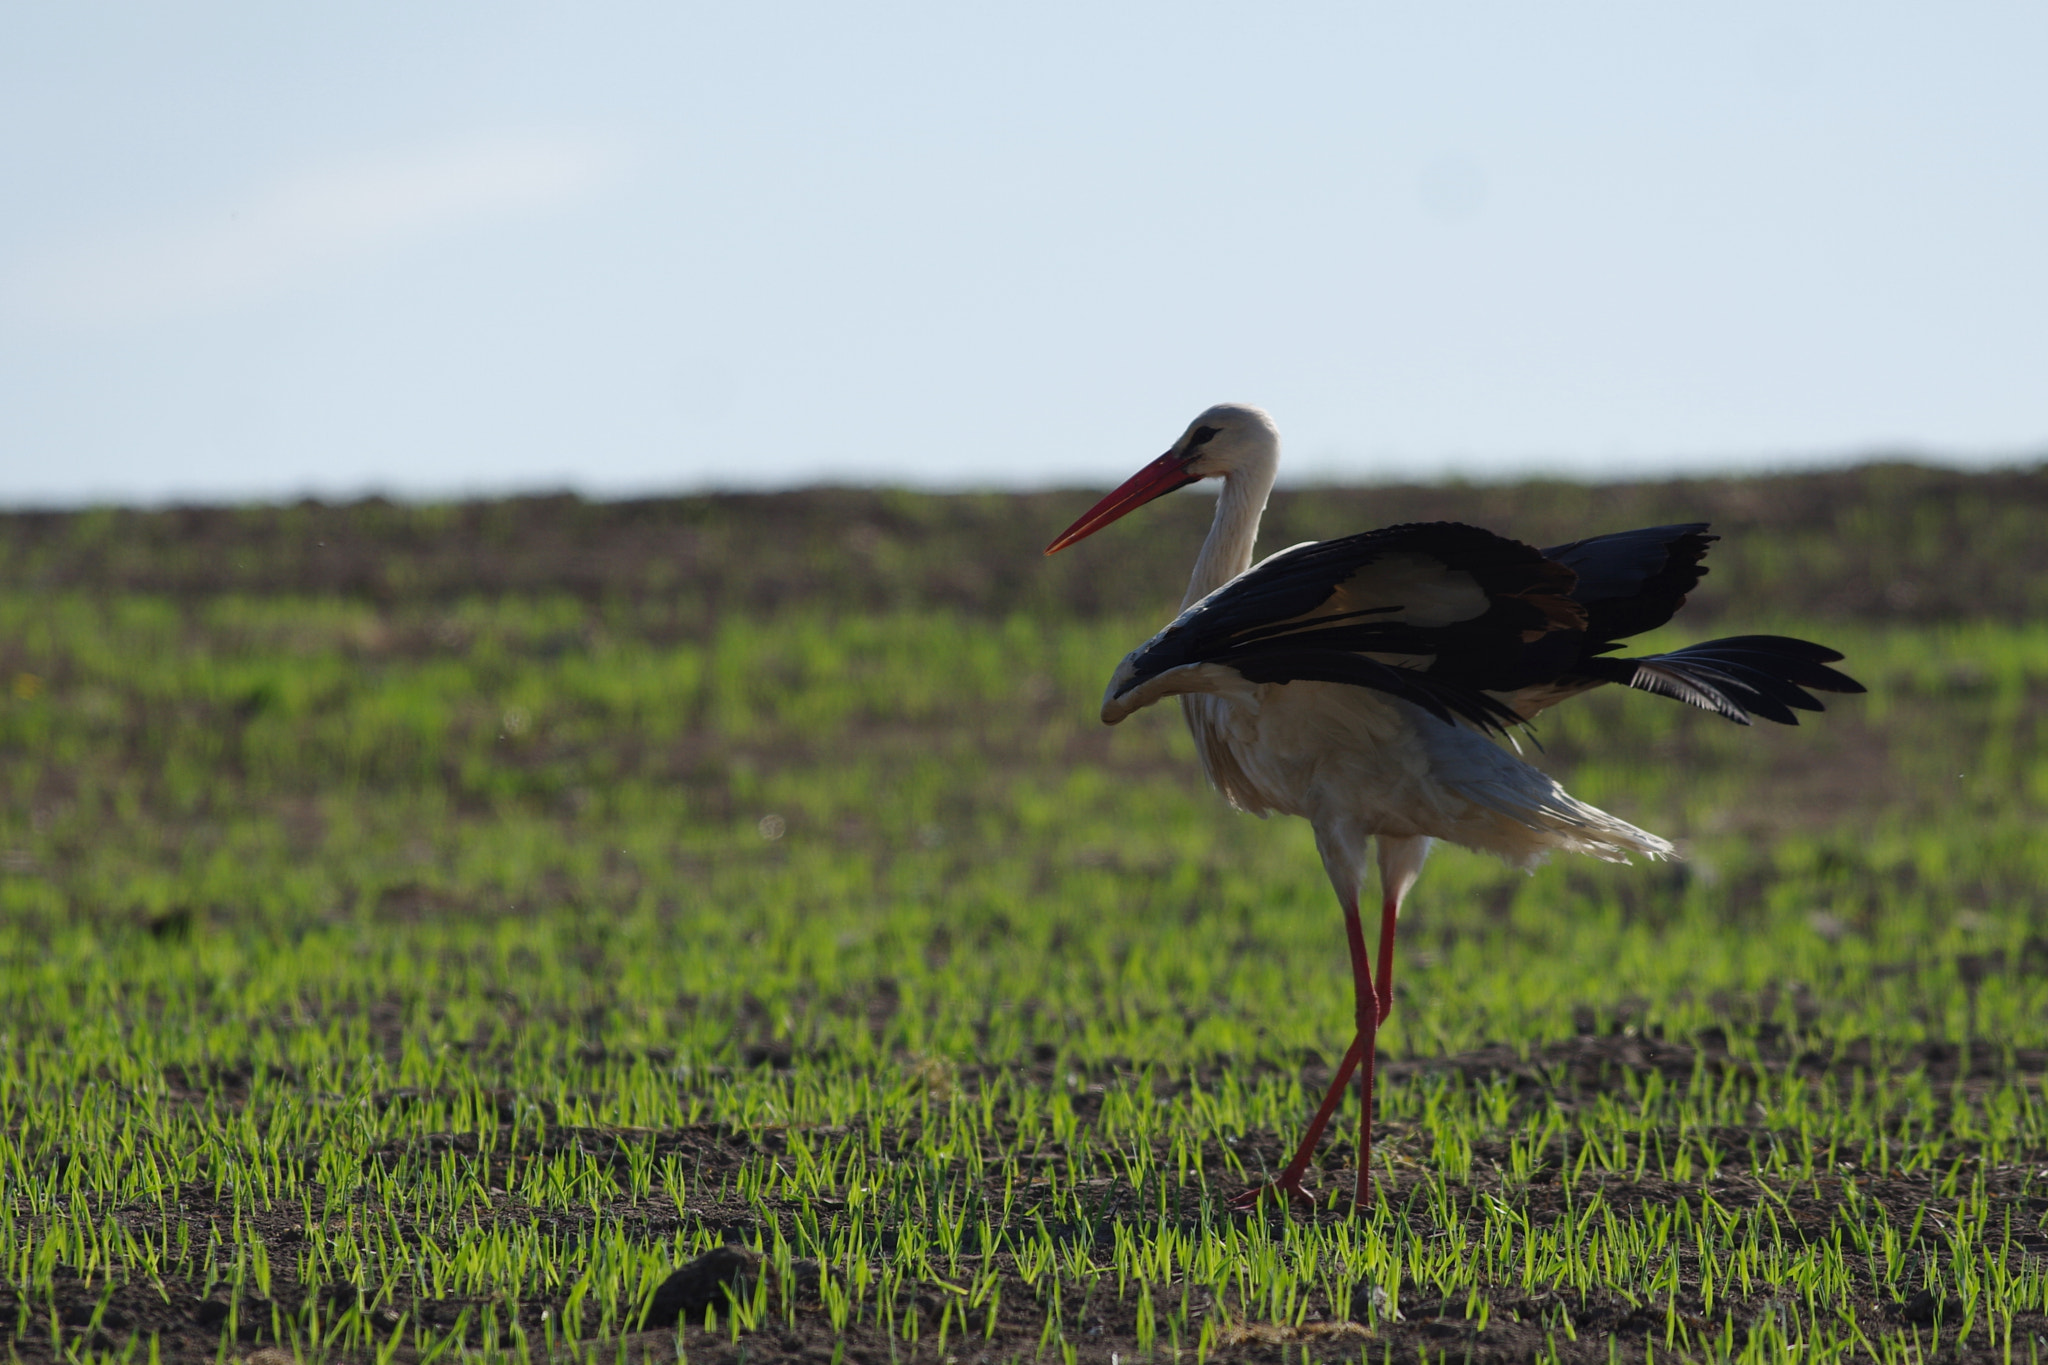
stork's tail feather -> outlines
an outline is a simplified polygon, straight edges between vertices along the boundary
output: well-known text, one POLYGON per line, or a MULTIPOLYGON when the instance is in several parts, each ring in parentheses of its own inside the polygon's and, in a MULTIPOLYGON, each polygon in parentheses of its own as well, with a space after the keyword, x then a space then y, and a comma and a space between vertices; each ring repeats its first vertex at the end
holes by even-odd
POLYGON ((1484 848, 1525 869, 1532 868, 1554 849, 1577 853, 1612 862, 1628 862, 1632 854, 1655 860, 1679 856, 1671 842, 1571 796, 1552 780, 1533 769, 1525 769, 1527 780, 1461 784, 1459 790, 1467 799, 1514 823, 1491 837, 1466 835, 1458 841, 1484 848))
POLYGON ((1679 700, 1746 726, 1754 715, 1786 725, 1797 725, 1796 710, 1820 712, 1825 706, 1805 689, 1839 693, 1862 693, 1866 689, 1853 679, 1825 665, 1841 660, 1841 653, 1809 641, 1773 635, 1749 635, 1710 641, 1667 653, 1636 658, 1593 658, 1580 664, 1586 675, 1679 700))

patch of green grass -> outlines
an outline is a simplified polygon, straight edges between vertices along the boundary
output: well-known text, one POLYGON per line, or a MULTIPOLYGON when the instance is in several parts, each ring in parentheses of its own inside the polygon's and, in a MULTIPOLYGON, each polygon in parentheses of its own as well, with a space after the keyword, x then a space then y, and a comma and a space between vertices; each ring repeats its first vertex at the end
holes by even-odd
MULTIPOLYGON (((2035 834, 2048 801, 2048 629, 1776 627, 1838 644, 1873 691, 1796 730, 1743 730, 1650 697, 1601 694, 1552 713, 1538 758, 1583 797, 1685 842, 1691 861, 1652 868, 1559 863, 1528 878, 1451 849, 1436 856, 1410 906, 1382 1089, 1379 1204, 1365 1220, 1229 1216, 1227 1197, 1278 1166, 1347 1036, 1349 983, 1338 920, 1305 825, 1232 816, 1203 788, 1180 720, 1165 707, 1107 732, 1093 719, 1102 681, 1150 620, 788 611, 681 632, 662 605, 540 597, 440 601, 0 594, 0 1177, 0 1312, 23 1359, 146 1352, 211 1360, 225 1341, 278 1340, 308 1355, 420 1360, 485 1345, 530 1355, 616 1336, 676 1263, 732 1237, 783 1265, 685 1340, 699 1354, 800 1329, 912 1358, 1305 1351, 1321 1359, 1469 1348, 1605 1358, 1607 1338, 1700 1358, 1907 1356, 1953 1342, 1997 1356, 2048 1334, 2040 1164, 2048 1155, 2048 856, 2035 834), (796 1258, 823 1267, 817 1290, 792 1291, 796 1258), (1310 1331, 1356 1315, 1375 1336, 1310 1331)), ((1333 1197, 1356 1154, 1342 1135, 1322 1155, 1333 1197)))

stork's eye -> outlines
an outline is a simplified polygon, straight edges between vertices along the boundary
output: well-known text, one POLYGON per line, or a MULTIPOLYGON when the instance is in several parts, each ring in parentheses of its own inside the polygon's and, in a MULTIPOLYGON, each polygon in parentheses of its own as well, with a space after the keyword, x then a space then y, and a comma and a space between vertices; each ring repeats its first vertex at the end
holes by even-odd
POLYGON ((1187 447, 1190 452, 1204 445, 1220 433, 1220 429, 1207 426, 1203 426, 1195 429, 1188 439, 1187 447))

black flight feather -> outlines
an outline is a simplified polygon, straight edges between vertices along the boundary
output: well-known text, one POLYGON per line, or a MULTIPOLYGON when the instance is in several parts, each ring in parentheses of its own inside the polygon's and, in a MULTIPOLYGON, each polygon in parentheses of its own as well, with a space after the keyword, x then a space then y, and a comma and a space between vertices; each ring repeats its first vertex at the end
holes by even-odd
POLYGON ((1662 654, 1632 658, 1595 657, 1581 661, 1577 674, 1675 698, 1745 725, 1753 715, 1784 724, 1797 724, 1796 710, 1820 712, 1825 706, 1805 689, 1852 694, 1866 691, 1860 683, 1825 665, 1842 659, 1840 653, 1813 642, 1771 634, 1717 639, 1662 654))

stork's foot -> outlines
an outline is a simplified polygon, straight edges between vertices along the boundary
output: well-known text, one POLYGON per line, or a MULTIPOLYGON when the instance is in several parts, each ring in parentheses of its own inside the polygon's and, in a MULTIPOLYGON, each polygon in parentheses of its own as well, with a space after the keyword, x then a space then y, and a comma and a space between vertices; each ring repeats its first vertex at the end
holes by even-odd
POLYGON ((1243 1214, 1255 1212, 1264 1199, 1277 1200, 1283 1210, 1314 1211, 1318 1202, 1315 1196, 1303 1188, 1299 1176, 1291 1180, 1285 1179, 1250 1187, 1233 1198, 1229 1205, 1232 1212, 1243 1214))

